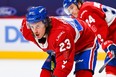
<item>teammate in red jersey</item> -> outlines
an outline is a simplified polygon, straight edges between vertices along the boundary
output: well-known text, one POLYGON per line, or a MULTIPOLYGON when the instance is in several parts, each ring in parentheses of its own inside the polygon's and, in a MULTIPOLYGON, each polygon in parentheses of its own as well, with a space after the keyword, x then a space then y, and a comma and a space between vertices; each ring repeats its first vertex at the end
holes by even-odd
POLYGON ((71 70, 75 59, 76 62, 75 67, 75 71, 76 75, 79 75, 79 77, 84 77, 87 75, 88 77, 92 77, 92 75, 91 71, 94 70, 97 54, 96 56, 98 47, 99 46, 96 39, 95 40, 95 35, 91 28, 87 26, 87 24, 83 21, 78 19, 74 19, 67 17, 62 17, 60 18, 56 17, 52 17, 48 16, 46 9, 42 6, 36 6, 38 7, 33 7, 29 9, 28 8, 28 12, 26 15, 26 19, 24 19, 22 24, 21 31, 23 35, 25 38, 26 39, 33 42, 39 47, 43 50, 47 52, 48 51, 54 52, 55 54, 56 66, 52 74, 49 64, 49 62, 44 64, 41 72, 40 77, 67 77, 71 70))
MULTIPOLYGON (((110 7, 106 6, 96 2, 84 2, 83 4, 82 0, 64 0, 63 5, 64 8, 66 13, 69 15, 70 15, 75 18, 78 18, 85 21, 95 33, 96 35, 96 37, 97 35, 99 39, 99 43, 103 46, 102 47, 108 54, 109 56, 109 53, 112 54, 108 51, 114 51, 115 54, 116 52, 116 44, 115 46, 116 42, 116 9, 114 9, 110 7)), ((106 67, 106 72, 107 74, 111 74, 116 75, 116 58, 114 58, 106 67)), ((107 61, 107 57, 106 60, 104 61, 107 61)))

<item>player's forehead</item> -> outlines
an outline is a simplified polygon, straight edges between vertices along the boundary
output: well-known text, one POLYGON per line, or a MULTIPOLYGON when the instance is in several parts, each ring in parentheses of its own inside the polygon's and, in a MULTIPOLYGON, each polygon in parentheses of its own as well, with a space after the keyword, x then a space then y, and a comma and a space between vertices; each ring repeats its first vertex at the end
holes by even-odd
POLYGON ((40 22, 30 23, 28 24, 32 25, 43 24, 42 21, 38 21, 40 22))

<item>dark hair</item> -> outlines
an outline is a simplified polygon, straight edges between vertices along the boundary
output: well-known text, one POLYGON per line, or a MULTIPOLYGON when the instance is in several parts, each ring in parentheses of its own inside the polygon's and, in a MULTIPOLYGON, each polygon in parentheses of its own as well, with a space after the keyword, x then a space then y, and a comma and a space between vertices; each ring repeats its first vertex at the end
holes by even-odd
MULTIPOLYGON (((49 17, 46 17, 46 19, 42 21, 46 26, 45 25, 46 29, 45 34, 49 35, 50 30, 52 26, 51 25, 51 21, 49 17)), ((45 43, 46 39, 47 38, 43 37, 37 41, 40 43, 45 43)))
POLYGON ((45 20, 44 24, 46 25, 46 30, 45 34, 49 34, 50 30, 52 26, 51 25, 51 21, 49 17, 48 16, 45 20))
MULTIPOLYGON (((76 0, 77 3, 81 3, 81 6, 83 4, 84 0, 76 0)), ((79 9, 80 9, 78 5, 74 3, 77 7, 79 9)))
POLYGON ((85 0, 77 0, 77 4, 79 1, 82 5, 84 1, 85 0))

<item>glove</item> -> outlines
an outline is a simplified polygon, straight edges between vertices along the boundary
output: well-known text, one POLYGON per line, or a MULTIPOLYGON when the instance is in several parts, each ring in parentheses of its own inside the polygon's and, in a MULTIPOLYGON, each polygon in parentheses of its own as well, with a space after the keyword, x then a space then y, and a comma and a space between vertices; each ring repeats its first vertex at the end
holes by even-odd
POLYGON ((109 48, 108 47, 113 44, 113 42, 109 40, 106 41, 101 44, 103 50, 107 53, 107 52, 109 48))
POLYGON ((54 70, 56 66, 55 54, 56 53, 51 50, 47 50, 47 53, 50 55, 51 59, 51 70, 53 71, 54 70))
POLYGON ((109 46, 109 50, 112 51, 114 51, 115 55, 116 53, 116 45, 114 44, 113 44, 109 46))
POLYGON ((47 53, 52 56, 55 56, 55 52, 54 52, 51 50, 47 50, 47 53))
POLYGON ((101 45, 103 50, 106 52, 108 57, 111 58, 116 54, 116 46, 112 41, 108 40, 109 41, 104 41, 106 42, 102 43, 102 45, 101 45))
POLYGON ((116 58, 116 45, 114 44, 113 44, 109 46, 109 51, 113 52, 111 53, 115 55, 116 58))

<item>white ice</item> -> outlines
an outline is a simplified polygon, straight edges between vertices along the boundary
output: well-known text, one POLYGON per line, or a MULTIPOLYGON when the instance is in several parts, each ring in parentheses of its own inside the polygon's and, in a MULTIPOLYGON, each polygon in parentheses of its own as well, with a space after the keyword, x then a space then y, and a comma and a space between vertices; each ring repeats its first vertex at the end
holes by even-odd
MULTIPOLYGON (((40 77, 40 73, 42 64, 43 64, 44 60, 4 60, 0 59, 0 77, 40 77)), ((103 61, 98 61, 96 66, 95 73, 94 77, 106 77, 105 72, 104 70, 102 73, 98 73, 99 68, 103 65, 103 61)), ((73 74, 73 69, 71 73, 70 73, 68 77, 75 77, 73 74)))

